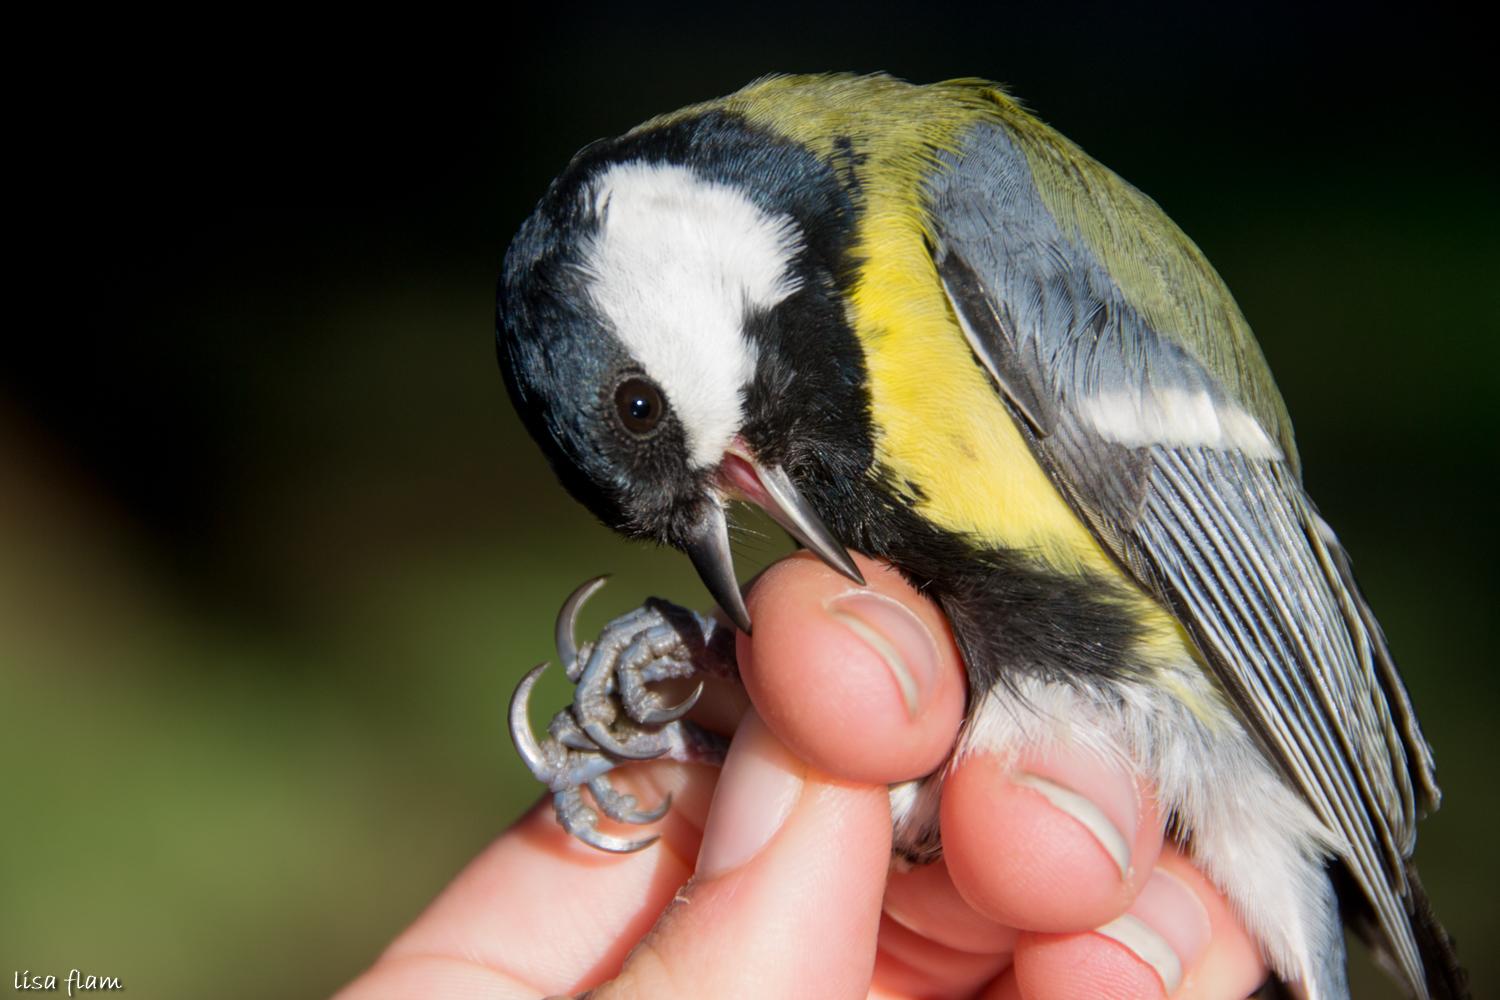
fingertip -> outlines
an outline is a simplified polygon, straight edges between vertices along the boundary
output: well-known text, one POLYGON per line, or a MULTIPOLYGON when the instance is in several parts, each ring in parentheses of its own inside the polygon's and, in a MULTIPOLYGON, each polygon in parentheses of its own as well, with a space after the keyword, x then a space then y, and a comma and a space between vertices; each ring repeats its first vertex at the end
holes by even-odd
POLYGON ((1029 1000, 1165 1000, 1167 993, 1157 973, 1123 945, 1091 933, 1067 934, 1028 933, 1021 935, 1015 960, 1014 971, 1019 994, 1029 1000))
POLYGON ((868 586, 860 588, 804 552, 776 564, 760 577, 747 599, 756 626, 754 636, 740 636, 738 649, 742 679, 767 723, 796 754, 823 771, 850 781, 884 784, 925 775, 942 765, 951 749, 964 713, 965 684, 962 663, 943 614, 888 565, 855 555, 868 586))
POLYGON ((772 839, 801 797, 808 767, 775 737, 752 708, 745 714, 726 759, 705 826, 695 870, 698 879, 712 879, 750 860, 772 839))
POLYGON ((982 753, 966 756, 946 777, 941 808, 945 855, 956 885, 973 907, 996 921, 1030 930, 1059 933, 1091 930, 1123 914, 1150 877, 1164 835, 1155 803, 1132 774, 1113 763, 1071 750, 1057 749, 1045 755, 1031 755, 1018 759, 982 753))
POLYGON ((753 984, 758 996, 827 998, 864 996, 873 962, 890 849, 889 801, 884 786, 856 784, 833 778, 793 756, 752 710, 737 732, 709 812, 697 869, 603 995, 675 997, 719 995, 724 984, 753 984))
POLYGON ((943 858, 934 863, 905 872, 893 872, 888 879, 884 900, 884 912, 898 923, 925 938, 955 950, 974 953, 1007 955, 1014 951, 1018 932, 1012 927, 992 920, 975 910, 959 892, 943 858))
POLYGON ((1258 946, 1241 925, 1224 897, 1175 844, 1168 843, 1158 862, 1158 868, 1170 874, 1195 895, 1208 921, 1208 943, 1196 960, 1187 959, 1182 987, 1173 995, 1175 1000, 1217 1000, 1224 997, 1241 997, 1251 995, 1265 980, 1269 972, 1258 946))
POLYGON ((1148 882, 1126 914, 1091 933, 1059 934, 1025 933, 1018 940, 1014 964, 1021 993, 1029 1000, 1070 997, 1171 997, 1175 1000, 1233 1000, 1250 995, 1266 978, 1267 971, 1256 945, 1235 918, 1226 900, 1174 844, 1165 846, 1148 882))

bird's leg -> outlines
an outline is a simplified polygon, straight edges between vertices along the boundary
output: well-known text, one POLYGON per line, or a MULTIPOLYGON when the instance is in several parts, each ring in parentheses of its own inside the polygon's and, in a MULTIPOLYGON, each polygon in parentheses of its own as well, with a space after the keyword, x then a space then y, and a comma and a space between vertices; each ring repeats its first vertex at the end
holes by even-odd
POLYGON ((572 834, 600 849, 618 852, 639 851, 657 838, 629 841, 598 832, 599 812, 584 801, 580 790, 586 784, 599 811, 621 822, 652 823, 664 816, 670 805, 670 796, 652 810, 639 811, 635 797, 616 792, 606 773, 624 762, 661 757, 687 763, 721 764, 728 741, 682 718, 701 695, 702 684, 680 704, 668 707, 648 683, 702 674, 737 680, 733 628, 656 598, 608 624, 597 640, 578 646, 573 639, 574 623, 581 604, 604 582, 601 577, 582 586, 564 603, 557 625, 557 645, 567 676, 576 683, 574 704, 554 715, 547 737, 538 742, 531 731, 527 708, 531 692, 546 663, 527 674, 513 695, 509 717, 513 740, 533 775, 554 791, 554 808, 560 824, 572 834))
POLYGON ((689 677, 697 673, 739 681, 734 655, 734 629, 715 620, 653 597, 643 607, 607 627, 607 635, 629 619, 633 637, 613 669, 622 709, 638 724, 669 723, 687 714, 702 692, 703 682, 680 704, 666 707, 660 694, 646 686, 650 682, 689 677))

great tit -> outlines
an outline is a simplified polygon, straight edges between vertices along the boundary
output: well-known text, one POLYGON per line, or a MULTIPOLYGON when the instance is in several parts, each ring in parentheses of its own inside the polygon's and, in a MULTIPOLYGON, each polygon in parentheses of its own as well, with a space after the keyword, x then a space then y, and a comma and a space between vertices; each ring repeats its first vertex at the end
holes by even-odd
MULTIPOLYGON (((552 183, 509 247, 498 289, 498 354, 512 401, 568 491, 613 529, 684 549, 723 610, 744 631, 751 626, 734 574, 725 514, 729 499, 754 501, 831 566, 859 581, 845 546, 891 563, 944 609, 966 662, 971 696, 956 755, 1071 743, 1132 764, 1152 785, 1177 837, 1230 902, 1280 980, 1315 1000, 1347 997, 1341 916, 1414 997, 1464 996, 1464 978, 1411 864, 1417 816, 1438 806, 1432 756, 1379 625, 1353 579, 1345 551, 1304 490, 1290 419, 1261 352, 1231 294, 1201 252, 1151 200, 1026 111, 997 84, 971 79, 916 87, 881 74, 765 78, 732 95, 655 118, 620 137, 587 145, 552 183)), ((898 851, 916 863, 937 858, 940 775, 892 789, 898 851)))

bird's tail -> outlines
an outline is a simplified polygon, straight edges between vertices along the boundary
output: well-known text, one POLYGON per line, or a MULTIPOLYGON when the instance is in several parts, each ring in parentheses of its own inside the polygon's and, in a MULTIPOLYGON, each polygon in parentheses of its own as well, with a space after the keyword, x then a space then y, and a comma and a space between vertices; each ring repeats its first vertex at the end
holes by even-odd
POLYGON ((1407 877, 1411 892, 1411 926, 1424 966, 1428 994, 1435 1000, 1467 1000, 1470 996, 1467 973, 1459 964, 1455 951, 1454 942, 1434 914, 1413 864, 1407 861, 1407 877))
POLYGON ((1425 984, 1412 983, 1396 958, 1385 930, 1367 899, 1342 865, 1332 865, 1329 872, 1336 889, 1344 922, 1368 947, 1375 962, 1403 987, 1409 996, 1424 996, 1433 1000, 1467 1000, 1470 996, 1467 974, 1458 961, 1452 939, 1437 919, 1411 860, 1407 858, 1404 869, 1410 891, 1405 900, 1411 933, 1421 960, 1425 984))

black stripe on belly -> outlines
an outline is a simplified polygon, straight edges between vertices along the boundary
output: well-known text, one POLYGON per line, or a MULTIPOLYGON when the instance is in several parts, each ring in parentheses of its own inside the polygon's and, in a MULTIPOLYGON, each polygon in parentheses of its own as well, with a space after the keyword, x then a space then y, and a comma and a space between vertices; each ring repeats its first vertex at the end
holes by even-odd
POLYGON ((840 512, 830 519, 835 532, 863 552, 892 562, 914 584, 938 602, 947 615, 968 667, 972 700, 995 685, 1027 676, 1049 681, 1117 680, 1141 676, 1148 670, 1136 651, 1146 629, 1136 610, 1144 596, 1122 579, 1062 572, 1026 552, 988 547, 973 538, 939 529, 915 513, 916 496, 887 473, 864 503, 824 509, 840 512))

